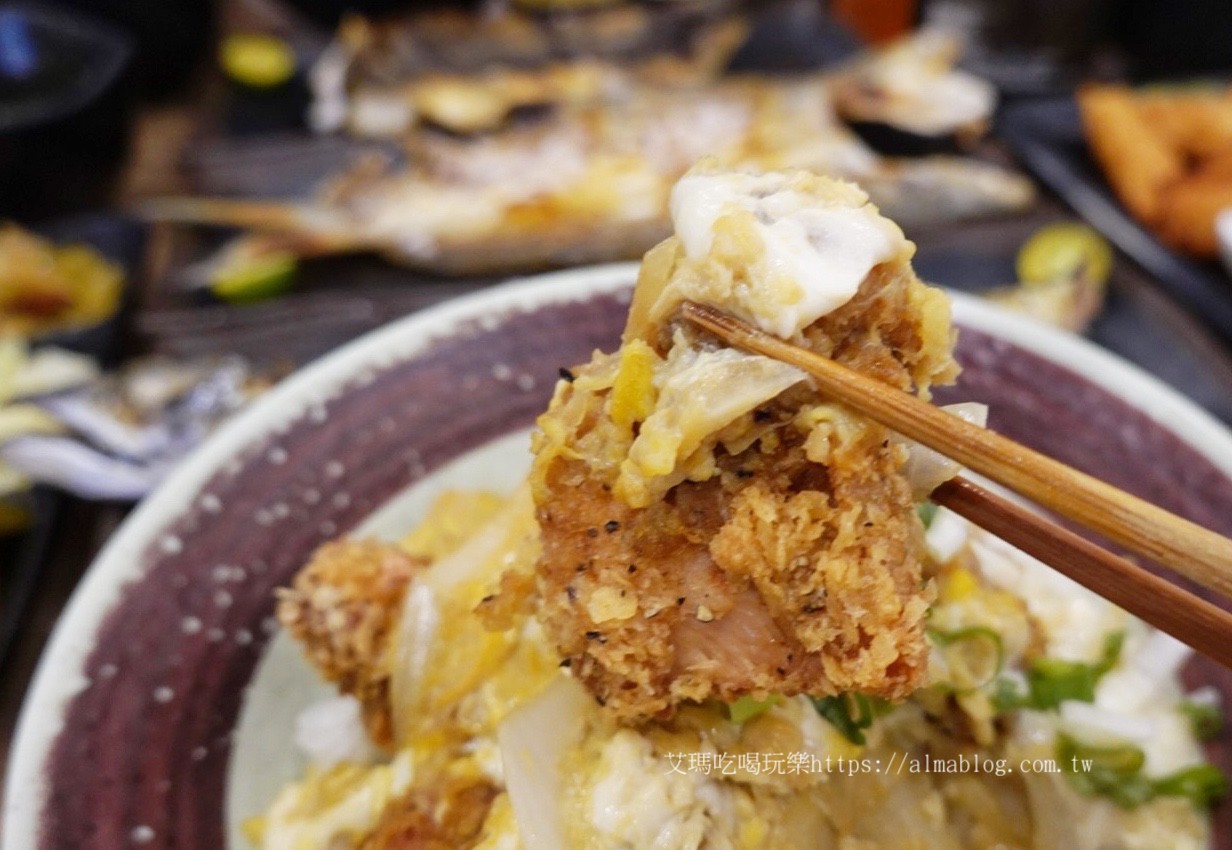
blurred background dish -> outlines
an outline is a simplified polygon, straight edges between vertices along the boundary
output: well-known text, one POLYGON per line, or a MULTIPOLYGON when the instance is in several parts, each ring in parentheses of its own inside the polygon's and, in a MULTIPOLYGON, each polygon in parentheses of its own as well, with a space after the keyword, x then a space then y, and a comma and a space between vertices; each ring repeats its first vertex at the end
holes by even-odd
POLYGON ((1214 260, 1187 256, 1162 243, 1159 238, 1131 216, 1113 192, 1086 143, 1077 104, 1071 94, 1017 103, 1004 111, 999 120, 1000 134, 1034 173, 1076 211, 1112 241, 1122 251, 1152 275, 1158 287, 1169 293, 1225 340, 1232 339, 1232 285, 1225 270, 1214 260))
POLYGON ((0 333, 41 340, 54 335, 68 334, 109 321, 120 308, 124 284, 124 272, 88 245, 58 246, 15 225, 0 227, 0 333))
POLYGON ((146 226, 129 216, 84 213, 41 223, 37 231, 40 237, 63 250, 75 245, 69 264, 82 263, 88 272, 99 278, 93 288, 104 296, 94 305, 98 321, 82 321, 49 330, 34 337, 33 342, 95 356, 103 366, 114 366, 122 357, 127 321, 135 307, 147 237, 146 226), (119 276, 114 303, 107 298, 112 270, 119 276))
MULTIPOLYGON (((107 216, 88 216, 65 219, 45 226, 40 235, 16 234, 19 241, 34 239, 37 251, 50 251, 54 245, 75 245, 87 248, 86 265, 109 279, 93 285, 107 294, 115 287, 115 301, 110 311, 99 309, 96 319, 71 328, 60 328, 38 335, 33 343, 75 352, 102 364, 112 364, 120 352, 121 332, 119 317, 128 278, 138 270, 144 245, 144 227, 130 219, 107 216)), ((26 478, 0 461, 0 492, 0 547, 6 554, 0 582, 4 588, 0 611, 0 669, 5 665, 7 654, 33 598, 66 498, 53 487, 30 487, 26 478)), ((3 392, 0 409, 1 418, 8 394, 3 392)))
POLYGON ((1080 89, 1077 96, 1087 142, 1113 190, 1132 214, 1170 247, 1184 254, 1210 259, 1218 253, 1214 220, 1219 211, 1232 205, 1232 86, 1195 83, 1182 87, 1159 86, 1139 91, 1123 86, 1089 84, 1080 89))
POLYGON ((548 22, 504 16, 471 25, 497 29, 449 46, 484 68, 441 75, 444 34, 464 27, 466 16, 417 16, 403 30, 377 30, 362 21, 347 22, 314 71, 334 82, 319 85, 314 112, 318 129, 386 138, 396 150, 363 154, 290 202, 262 196, 255 185, 244 186, 242 198, 159 198, 142 207, 151 219, 237 226, 253 232, 194 270, 200 278, 253 277, 250 265, 371 250, 411 268, 450 276, 506 272, 636 258, 667 233, 669 188, 691 164, 707 154, 726 164, 754 168, 805 167, 859 181, 881 208, 910 232, 956 220, 1008 214, 1026 208, 1035 196, 1030 183, 1000 163, 963 156, 887 157, 865 144, 843 121, 856 120, 936 145, 954 138, 975 146, 990 125, 997 98, 991 85, 955 67, 964 45, 942 32, 924 31, 857 57, 827 73, 718 76, 745 29, 724 6, 701 7, 719 19, 685 24, 687 51, 680 55, 675 37, 660 41, 664 25, 636 6, 585 12, 585 16, 617 14, 636 60, 621 71, 574 56, 610 39, 608 28, 590 20, 565 38, 548 22))

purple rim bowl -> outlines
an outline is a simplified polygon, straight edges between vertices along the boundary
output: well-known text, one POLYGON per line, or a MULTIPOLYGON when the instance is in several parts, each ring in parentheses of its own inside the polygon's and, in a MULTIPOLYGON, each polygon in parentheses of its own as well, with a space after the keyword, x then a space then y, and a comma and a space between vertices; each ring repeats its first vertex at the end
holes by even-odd
MULTIPOLYGON (((624 265, 563 272, 498 287, 401 320, 344 347, 294 375, 214 436, 134 513, 93 564, 58 625, 27 696, 8 769, 2 845, 10 850, 143 847, 212 850, 224 846, 227 768, 244 691, 273 632, 273 589, 286 583, 317 545, 357 525, 389 499, 471 449, 528 426, 549 398, 559 368, 587 360, 592 350, 617 345, 635 267, 624 265)), ((1232 435, 1191 403, 1132 367, 1083 341, 963 296, 954 296, 964 376, 940 401, 975 400, 990 405, 990 427, 1225 534, 1232 534, 1232 435)), ((1232 673, 1199 656, 1183 670, 1187 685, 1212 684, 1232 702, 1232 673)), ((1215 847, 1232 846, 1232 805, 1217 809, 1215 847)), ((1228 738, 1213 743, 1208 754, 1225 769, 1232 767, 1228 738)))

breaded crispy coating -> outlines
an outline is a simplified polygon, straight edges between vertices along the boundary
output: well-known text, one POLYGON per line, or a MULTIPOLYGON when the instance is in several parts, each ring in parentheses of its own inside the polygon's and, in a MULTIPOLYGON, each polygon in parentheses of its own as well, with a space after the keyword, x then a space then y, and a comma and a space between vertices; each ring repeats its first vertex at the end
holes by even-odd
POLYGON ((337 684, 342 692, 353 695, 361 702, 365 724, 374 741, 383 747, 393 741, 389 702, 390 653, 403 599, 412 577, 426 566, 427 560, 414 558, 393 545, 369 540, 339 540, 322 545, 298 574, 290 588, 280 590, 277 617, 284 628, 303 645, 307 657, 326 680, 337 684))
POLYGON ((1130 212, 1168 245, 1189 255, 1216 257, 1219 249, 1214 220, 1232 201, 1232 88, 1158 88, 1139 91, 1123 85, 1087 84, 1078 91, 1078 101, 1087 140, 1111 187, 1130 212))
POLYGON ((1187 90, 1183 88, 1173 90, 1163 89, 1134 94, 1138 109, 1154 134, 1191 161, 1225 154, 1232 149, 1232 90, 1221 88, 1187 90))
POLYGON ((1119 86, 1087 85, 1078 90, 1077 97, 1083 124, 1090 146, 1118 197, 1136 218, 1148 224, 1156 223, 1161 217, 1161 193, 1185 172, 1184 156, 1162 140, 1139 109, 1131 89, 1119 86))
POLYGON ((1232 179, 1218 173, 1210 176, 1199 173, 1177 181, 1164 192, 1161 202, 1165 213, 1159 224, 1158 233, 1164 242, 1187 253, 1211 257, 1219 255, 1219 243, 1214 222, 1220 212, 1232 206, 1232 179))
POLYGON ((356 850, 467 850, 480 840, 485 819, 499 791, 488 780, 450 777, 429 786, 417 787, 400 799, 392 802, 385 810, 377 827, 356 846, 356 850))
MULTIPOLYGON (((621 354, 598 354, 559 389, 535 439, 536 461, 532 478, 544 548, 538 571, 542 623, 578 677, 615 716, 628 720, 662 716, 682 702, 749 695, 852 692, 900 699, 922 684, 928 656, 922 628, 930 594, 921 573, 922 530, 903 468, 907 451, 885 428, 819 397, 807 382, 783 377, 768 364, 720 348, 714 339, 674 321, 654 322, 645 292, 667 291, 678 276, 700 272, 670 240, 647 257, 621 354), (753 389, 769 396, 723 423, 712 413, 743 394, 738 375, 754 370, 753 389), (719 426, 711 433, 687 433, 700 422, 719 426), (720 369, 709 386, 700 369, 720 369), (664 444, 675 449, 675 463, 665 462, 664 444)), ((956 373, 945 297, 921 284, 910 269, 908 247, 870 270, 851 299, 800 329, 796 341, 895 387, 921 390, 956 373)), ((813 177, 790 185, 843 209, 866 209, 850 187, 813 177)), ((754 269, 760 247, 753 239, 750 257, 727 256, 727 270, 754 269)), ((748 293, 757 280, 739 280, 728 290, 748 293)))

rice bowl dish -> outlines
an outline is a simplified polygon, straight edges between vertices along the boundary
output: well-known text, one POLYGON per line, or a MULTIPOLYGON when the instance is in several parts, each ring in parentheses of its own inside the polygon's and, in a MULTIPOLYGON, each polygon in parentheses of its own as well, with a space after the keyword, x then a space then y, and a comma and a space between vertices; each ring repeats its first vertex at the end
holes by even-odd
MULTIPOLYGON (((1199 741, 1219 716, 1212 692, 1185 693, 1176 675, 1189 650, 925 499, 939 472, 910 447, 825 410, 784 375, 769 396, 728 404, 723 422, 701 415, 651 418, 689 394, 668 391, 700 363, 731 359, 668 322, 646 333, 628 332, 620 356, 566 372, 535 439, 538 472, 512 494, 449 492, 398 545, 344 539, 321 548, 280 599, 280 618, 320 673, 345 694, 305 713, 299 728, 314 765, 248 827, 252 841, 263 848, 487 848, 1024 847, 1206 847, 1208 807, 1224 788, 1223 774, 1204 761, 1199 741), (657 565, 624 557, 621 546, 646 554, 637 524, 660 503, 675 509, 700 493, 732 503, 717 514, 724 530, 752 488, 791 462, 793 444, 828 476, 795 476, 781 493, 783 504, 836 487, 845 465, 875 461, 890 487, 879 523, 857 524, 874 541, 888 522, 900 530, 901 557, 860 564, 856 575, 885 575, 878 597, 862 597, 838 582, 792 619, 773 606, 795 587, 772 571, 734 586, 725 552, 708 537, 703 571, 676 575, 677 557, 657 565), (586 499, 608 508, 626 506, 620 518, 568 527, 553 541, 553 505, 587 517, 586 499), (609 433, 587 446, 575 441, 605 422, 639 423, 611 461, 591 462, 614 445, 609 433), (567 486, 552 491, 552 465, 562 455, 578 463, 567 486), (833 636, 845 615, 855 623, 857 641, 840 656, 833 636), (601 407, 576 419, 561 413, 594 392, 601 407), (551 565, 563 550, 579 554, 575 579, 551 565), (831 454, 804 448, 823 422, 831 454), (870 620, 866 600, 901 613, 870 620), (669 455, 634 451, 641 436, 669 455), (786 664, 766 663, 765 647, 785 653, 786 664), (560 422, 589 423, 583 431, 552 430, 560 422)), ((903 364, 904 344, 923 359, 905 387, 948 377, 949 326, 905 265, 911 250, 891 241, 854 265, 852 291, 835 304, 795 299, 821 312, 796 316, 783 335, 801 332, 859 300, 862 287, 901 310, 914 334, 878 335, 903 364)), ((654 315, 667 291, 713 260, 714 241, 693 252, 686 243, 664 268, 649 256, 638 291, 658 294, 634 299, 629 327, 654 315)), ((787 180, 743 197, 789 197, 748 220, 795 214, 791 193, 843 210, 865 209, 847 190, 787 180)), ((742 201, 728 195, 708 226, 740 234, 742 201)), ((763 230, 743 270, 774 256, 775 241, 763 230)), ((829 549, 789 561, 799 567, 836 562, 829 549)), ((723 306, 757 312, 757 304, 718 294, 723 306)), ((687 534, 699 508, 674 521, 687 534)), ((777 509, 763 498, 752 510, 777 509)))

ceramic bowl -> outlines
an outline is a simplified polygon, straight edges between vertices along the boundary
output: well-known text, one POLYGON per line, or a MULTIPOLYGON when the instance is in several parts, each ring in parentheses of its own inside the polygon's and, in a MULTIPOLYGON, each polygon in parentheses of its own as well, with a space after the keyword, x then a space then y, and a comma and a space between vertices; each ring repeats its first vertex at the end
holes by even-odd
MULTIPOLYGON (((433 493, 445 486, 512 486, 529 462, 525 433, 548 399, 560 368, 586 360, 594 349, 616 346, 636 269, 623 265, 564 272, 501 286, 401 320, 346 346, 288 379, 220 431, 132 515, 95 562, 60 621, 26 701, 9 770, 3 817, 3 846, 12 850, 140 847, 191 850, 243 847, 235 825, 267 804, 279 784, 297 771, 288 719, 322 689, 275 626, 273 590, 287 583, 317 544, 352 530, 394 536, 421 515, 433 493)), ((990 427, 1224 533, 1232 533, 1232 436, 1197 407, 1139 371, 1078 339, 965 297, 954 297, 964 375, 939 401, 978 400, 991 406, 990 427)), ((1232 674, 1197 657, 1184 670, 1187 684, 1212 683, 1232 700, 1232 674)), ((1214 744, 1210 756, 1226 769, 1232 766, 1226 741, 1214 744)), ((1221 846, 1229 846, 1228 806, 1217 813, 1221 846)))

